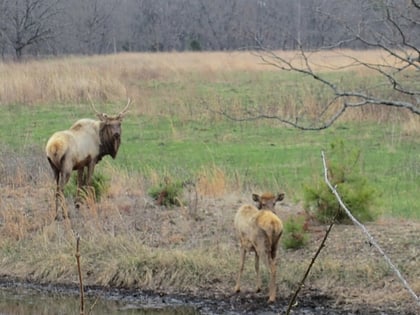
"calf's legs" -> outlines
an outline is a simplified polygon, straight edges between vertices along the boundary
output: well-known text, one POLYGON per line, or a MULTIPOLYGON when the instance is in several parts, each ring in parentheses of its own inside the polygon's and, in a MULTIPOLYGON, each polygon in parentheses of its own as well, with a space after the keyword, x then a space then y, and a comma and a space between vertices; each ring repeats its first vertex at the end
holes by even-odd
POLYGON ((236 285, 234 290, 236 291, 234 292, 240 292, 240 282, 244 267, 245 258, 246 254, 246 250, 243 248, 241 248, 241 259, 239 272, 238 272, 236 285))

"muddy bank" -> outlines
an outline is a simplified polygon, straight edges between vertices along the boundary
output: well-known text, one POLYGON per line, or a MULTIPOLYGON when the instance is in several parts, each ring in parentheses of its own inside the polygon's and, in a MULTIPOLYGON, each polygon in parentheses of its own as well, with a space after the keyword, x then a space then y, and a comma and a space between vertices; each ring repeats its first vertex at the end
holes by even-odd
MULTIPOLYGON (((273 304, 268 304, 266 296, 259 293, 249 292, 227 295, 220 292, 213 292, 207 291, 194 294, 188 293, 175 293, 167 294, 163 292, 144 291, 116 288, 108 288, 97 286, 85 286, 85 292, 86 304, 85 309, 90 309, 93 304, 93 309, 103 307, 97 301, 111 301, 118 305, 118 311, 133 310, 143 310, 145 314, 206 314, 210 315, 221 314, 237 315, 242 314, 285 314, 290 297, 281 297, 273 304)), ((315 315, 339 315, 362 314, 378 315, 397 314, 416 315, 396 308, 381 309, 366 305, 338 305, 334 299, 316 290, 304 289, 298 299, 298 304, 293 309, 292 314, 315 315)), ((78 303, 79 290, 77 285, 54 284, 41 284, 2 276, 0 280, 0 290, 22 296, 19 298, 24 300, 24 296, 39 296, 39 299, 45 300, 42 296, 69 298, 73 299, 73 304, 78 303)), ((75 312, 79 310, 76 304, 75 312)))

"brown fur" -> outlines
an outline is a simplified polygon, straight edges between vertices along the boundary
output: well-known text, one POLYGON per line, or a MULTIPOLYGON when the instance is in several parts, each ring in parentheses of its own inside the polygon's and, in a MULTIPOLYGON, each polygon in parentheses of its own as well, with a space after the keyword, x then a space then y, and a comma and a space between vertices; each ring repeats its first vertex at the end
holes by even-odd
MULTIPOLYGON (((109 154, 112 158, 116 157, 121 141, 121 125, 125 112, 128 107, 129 102, 126 107, 121 113, 116 116, 109 116, 105 114, 97 113, 99 120, 85 119, 78 120, 70 129, 54 133, 48 141, 46 147, 46 154, 50 165, 53 170, 56 183, 56 219, 61 219, 61 215, 59 212, 60 202, 60 198, 63 198, 63 190, 70 177, 71 171, 78 170, 77 187, 77 194, 82 186, 90 186, 95 165, 105 156, 109 154), (86 174, 84 177, 84 170, 86 167, 86 174)), ((62 215, 66 218, 66 212, 62 215)), ((78 202, 78 195, 75 200, 78 202)))
POLYGON ((274 302, 276 294, 276 286, 275 282, 276 272, 276 258, 278 243, 283 231, 282 221, 273 212, 276 201, 281 201, 284 197, 283 193, 276 196, 270 193, 265 193, 260 196, 253 193, 253 200, 257 202, 257 207, 250 205, 244 205, 240 207, 236 214, 234 221, 235 230, 240 241, 241 251, 241 258, 240 267, 235 288, 235 292, 240 292, 240 280, 243 272, 246 253, 251 251, 255 252, 255 268, 257 276, 257 284, 256 288, 257 292, 261 290, 261 280, 259 272, 259 258, 262 257, 267 267, 270 271, 269 298, 269 302, 274 302))

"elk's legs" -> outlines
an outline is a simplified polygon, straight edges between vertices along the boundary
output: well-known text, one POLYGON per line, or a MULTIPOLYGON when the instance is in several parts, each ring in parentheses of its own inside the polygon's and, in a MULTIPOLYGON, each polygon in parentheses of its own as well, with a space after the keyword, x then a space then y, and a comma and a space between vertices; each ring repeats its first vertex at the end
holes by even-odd
POLYGON ((80 193, 82 188, 83 182, 83 172, 84 168, 82 168, 77 171, 77 188, 75 200, 75 205, 76 209, 79 209, 81 205, 81 200, 80 193))

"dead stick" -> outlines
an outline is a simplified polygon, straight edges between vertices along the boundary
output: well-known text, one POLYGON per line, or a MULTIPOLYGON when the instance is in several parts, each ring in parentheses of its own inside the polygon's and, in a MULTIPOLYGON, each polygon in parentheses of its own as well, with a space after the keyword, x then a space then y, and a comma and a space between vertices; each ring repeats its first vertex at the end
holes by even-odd
POLYGON ((80 315, 84 315, 84 293, 82 277, 80 262, 80 253, 79 249, 80 239, 80 235, 77 234, 76 239, 77 239, 76 248, 76 252, 75 256, 77 261, 77 265, 79 278, 79 282, 80 298, 80 315))
POLYGON ((286 315, 290 314, 291 309, 295 303, 297 296, 302 288, 304 287, 304 283, 315 261, 322 249, 325 245, 324 245, 331 230, 333 226, 335 219, 333 219, 332 222, 327 230, 321 243, 319 247, 311 261, 301 281, 300 282, 298 287, 289 303, 286 313, 286 315))

